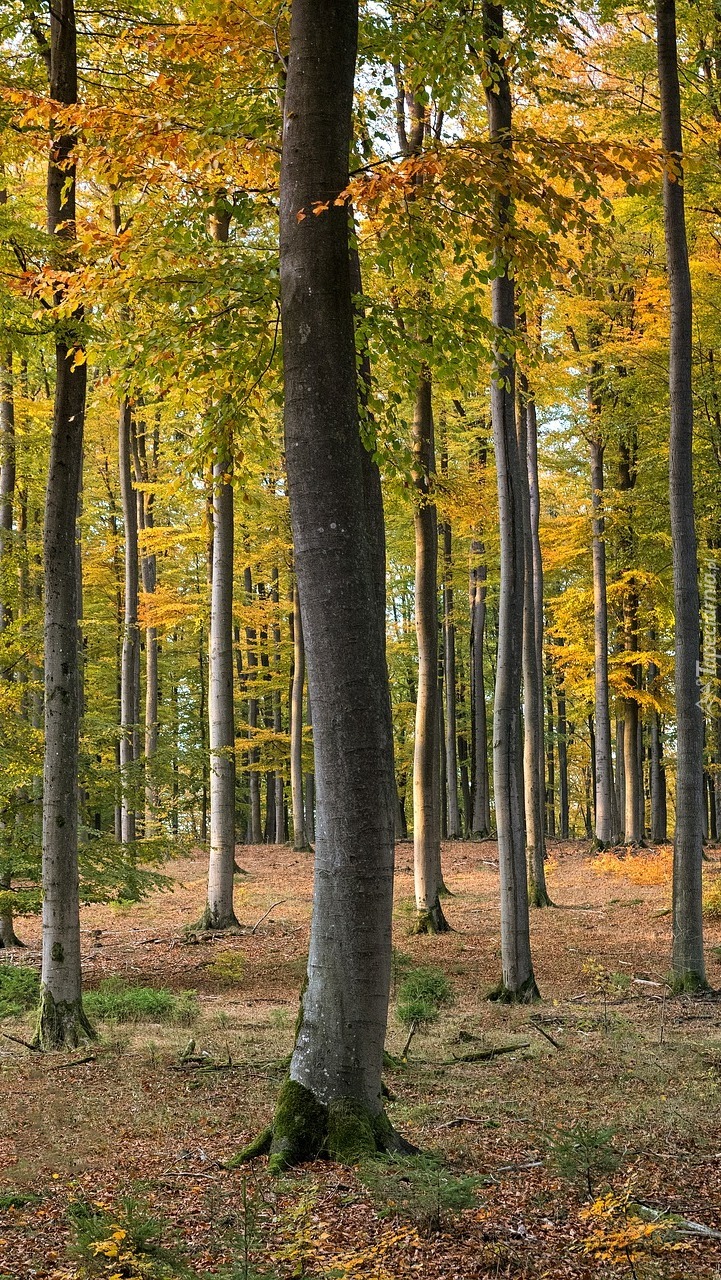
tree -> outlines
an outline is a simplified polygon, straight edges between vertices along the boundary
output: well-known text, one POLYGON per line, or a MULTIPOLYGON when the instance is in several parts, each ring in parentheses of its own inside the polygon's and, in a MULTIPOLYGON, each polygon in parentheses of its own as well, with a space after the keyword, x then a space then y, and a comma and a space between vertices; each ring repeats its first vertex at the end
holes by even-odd
MULTIPOLYGON (((521 740, 521 647, 518 640, 523 633, 525 560, 523 487, 515 407, 515 287, 510 265, 510 197, 500 186, 495 197, 496 232, 499 241, 491 289, 492 319, 498 333, 491 390, 491 411, 497 475, 500 540, 500 582, 497 671, 494 704, 493 749, 494 787, 501 887, 502 998, 523 1001, 535 999, 538 994, 531 960, 527 888, 521 740)), ((484 4, 486 51, 489 69, 487 103, 490 137, 497 149, 500 165, 512 166, 511 138, 512 114, 509 77, 504 52, 504 17, 501 5, 484 4)))
POLYGON ((703 950, 702 891, 702 850, 703 726, 697 676, 700 647, 698 573, 693 484, 692 292, 689 266, 683 178, 683 142, 678 68, 675 0, 656 0, 656 9, 662 141, 667 160, 663 183, 664 222, 671 315, 669 374, 670 417, 669 496, 672 535, 675 620, 675 688, 677 735, 676 817, 673 877, 673 976, 677 989, 695 990, 707 986, 703 950))
POLYGON ((308 972, 289 1077, 282 1089, 272 1128, 259 1145, 271 1150, 271 1166, 278 1170, 326 1149, 338 1159, 398 1145, 381 1106, 381 1072, 389 993, 394 819, 392 728, 374 554, 382 509, 364 482, 365 463, 360 435, 347 208, 341 194, 347 185, 358 18, 357 0, 296 0, 292 9, 281 177, 281 300, 284 343, 285 441, 294 551, 313 716, 318 817, 315 862, 315 889, 308 972))
MULTIPOLYGON (((43 548, 45 573, 45 748, 43 786, 43 943, 41 993, 36 1039, 43 1048, 57 1048, 93 1034, 83 1011, 78 886, 78 771, 80 684, 78 641, 78 588, 76 550, 76 524, 81 478, 86 386, 85 354, 82 348, 82 310, 76 306, 70 322, 58 323, 55 340, 56 382, 46 500, 43 548)), ((61 0, 50 10, 49 72, 50 98, 59 108, 59 123, 52 141, 48 168, 47 225, 49 234, 57 238, 57 257, 68 266, 72 261, 72 242, 75 231, 76 172, 74 158, 75 137, 62 124, 62 108, 77 103, 77 54, 74 0, 61 0)), ((58 292, 54 302, 60 307, 64 297, 58 292)))

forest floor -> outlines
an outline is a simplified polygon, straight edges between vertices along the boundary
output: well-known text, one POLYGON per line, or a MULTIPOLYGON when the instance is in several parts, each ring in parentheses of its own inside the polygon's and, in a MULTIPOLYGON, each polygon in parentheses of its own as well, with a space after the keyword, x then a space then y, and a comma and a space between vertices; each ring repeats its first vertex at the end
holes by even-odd
MULTIPOLYGON (((456 997, 412 1042, 406 1065, 388 1070, 389 1113, 395 1127, 438 1161, 357 1171, 320 1161, 273 1181, 261 1159, 242 1170, 226 1170, 225 1163, 269 1121, 291 1045, 307 949, 312 887, 312 859, 283 847, 239 847, 237 910, 246 932, 201 940, 186 930, 200 917, 205 885, 203 859, 186 859, 170 866, 176 887, 129 908, 83 908, 82 937, 86 983, 90 990, 112 975, 127 983, 196 992, 200 1007, 183 1024, 106 1021, 94 1046, 64 1055, 40 1055, 6 1037, 30 1038, 30 1014, 0 1023, 0 1278, 58 1280, 227 1275, 235 1280, 306 1275, 360 1280, 603 1277, 721 1277, 721 1239, 692 1232, 688 1220, 721 1234, 721 1001, 671 997, 665 984, 670 950, 669 850, 598 860, 578 844, 550 843, 549 888, 558 908, 532 912, 532 941, 542 1004, 507 1008, 484 998, 500 977, 497 863, 493 842, 444 845, 450 933, 438 938, 408 936, 412 909, 411 845, 397 846, 394 992, 409 964, 442 968, 456 997), (517 1050, 476 1062, 456 1059, 511 1044, 517 1050)), ((708 921, 709 977, 721 988, 721 922, 708 921)), ((39 964, 39 924, 21 921, 28 950, 14 953, 17 964, 39 964)), ((388 1037, 389 1053, 399 1056, 408 1032, 396 1016, 394 995, 388 1037)), ((708 883, 721 883, 721 850, 712 849, 708 883)))

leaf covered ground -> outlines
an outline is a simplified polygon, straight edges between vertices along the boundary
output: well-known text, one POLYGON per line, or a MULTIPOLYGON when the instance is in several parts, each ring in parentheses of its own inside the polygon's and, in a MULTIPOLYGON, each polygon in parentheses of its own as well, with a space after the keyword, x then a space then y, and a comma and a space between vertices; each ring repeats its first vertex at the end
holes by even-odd
MULTIPOLYGON (((269 1179, 262 1159, 241 1170, 227 1170, 226 1162, 269 1121, 290 1050, 307 947, 312 885, 311 858, 280 847, 239 848, 237 910, 245 931, 210 939, 192 932, 205 896, 202 858, 174 864, 175 889, 130 908, 85 908, 82 919, 85 977, 102 1015, 97 1045, 65 1055, 40 1055, 16 1042, 31 1038, 31 1015, 10 1015, 0 1023, 2 1134, 0 1145, 0 1276, 20 1280, 171 1280, 185 1276, 270 1277, 312 1276, 380 1280, 418 1276, 450 1280, 502 1277, 719 1277, 721 1241, 687 1226, 721 1232, 721 1001, 671 997, 665 984, 671 947, 667 852, 594 859, 579 845, 553 843, 548 883, 557 908, 532 912, 532 938, 542 1004, 515 1009, 485 999, 499 977, 496 846, 455 842, 444 846, 446 877, 453 895, 444 906, 454 932, 440 938, 412 937, 411 846, 398 845, 393 1001, 389 1032, 388 1109, 394 1124, 426 1154, 408 1167, 349 1170, 320 1160, 280 1180, 269 1179), (397 1061, 409 1033, 396 1011, 396 995, 408 973, 420 967, 441 969, 454 995, 412 1038, 406 1064, 397 1061), (127 1019, 121 991, 137 985, 182 995, 180 1005, 142 997, 139 1017, 127 1019), (489 1058, 488 1050, 518 1048, 489 1058)), ((708 920, 709 980, 721 987, 721 921, 708 920)), ((39 924, 27 919, 20 930, 29 946, 13 958, 23 966, 39 964, 39 924)), ((706 873, 709 890, 721 882, 719 851, 713 849, 706 873)))

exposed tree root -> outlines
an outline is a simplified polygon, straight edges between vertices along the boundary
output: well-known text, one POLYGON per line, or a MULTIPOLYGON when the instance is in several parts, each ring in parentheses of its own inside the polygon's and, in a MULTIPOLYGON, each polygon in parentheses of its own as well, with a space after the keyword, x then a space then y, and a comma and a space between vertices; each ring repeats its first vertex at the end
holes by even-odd
POLYGON ((429 934, 434 935, 452 931, 445 917, 438 896, 432 907, 427 910, 418 911, 412 930, 412 934, 429 934))
POLYGON ((280 1174, 292 1167, 323 1156, 340 1163, 352 1165, 364 1158, 384 1153, 414 1154, 416 1149, 397 1134, 384 1112, 373 1114, 364 1104, 353 1098, 340 1098, 325 1106, 304 1086, 288 1077, 281 1089, 273 1123, 261 1132, 255 1140, 228 1162, 228 1167, 235 1168, 261 1155, 269 1154, 269 1172, 280 1174))

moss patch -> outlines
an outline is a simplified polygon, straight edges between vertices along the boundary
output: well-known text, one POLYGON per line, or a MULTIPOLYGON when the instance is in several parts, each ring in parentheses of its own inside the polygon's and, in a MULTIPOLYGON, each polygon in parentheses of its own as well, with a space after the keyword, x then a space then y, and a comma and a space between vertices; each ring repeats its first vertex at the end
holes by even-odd
POLYGON ((352 1098, 344 1098, 333 1101, 328 1108, 328 1129, 327 1148, 330 1158, 340 1163, 353 1164, 376 1153, 379 1147, 378 1136, 376 1132, 375 1118, 361 1102, 352 1098))
POLYGON ((269 1170, 273 1173, 280 1173, 293 1166, 318 1157, 325 1148, 328 1130, 328 1109, 304 1086, 288 1077, 281 1089, 275 1114, 269 1164, 269 1170))

